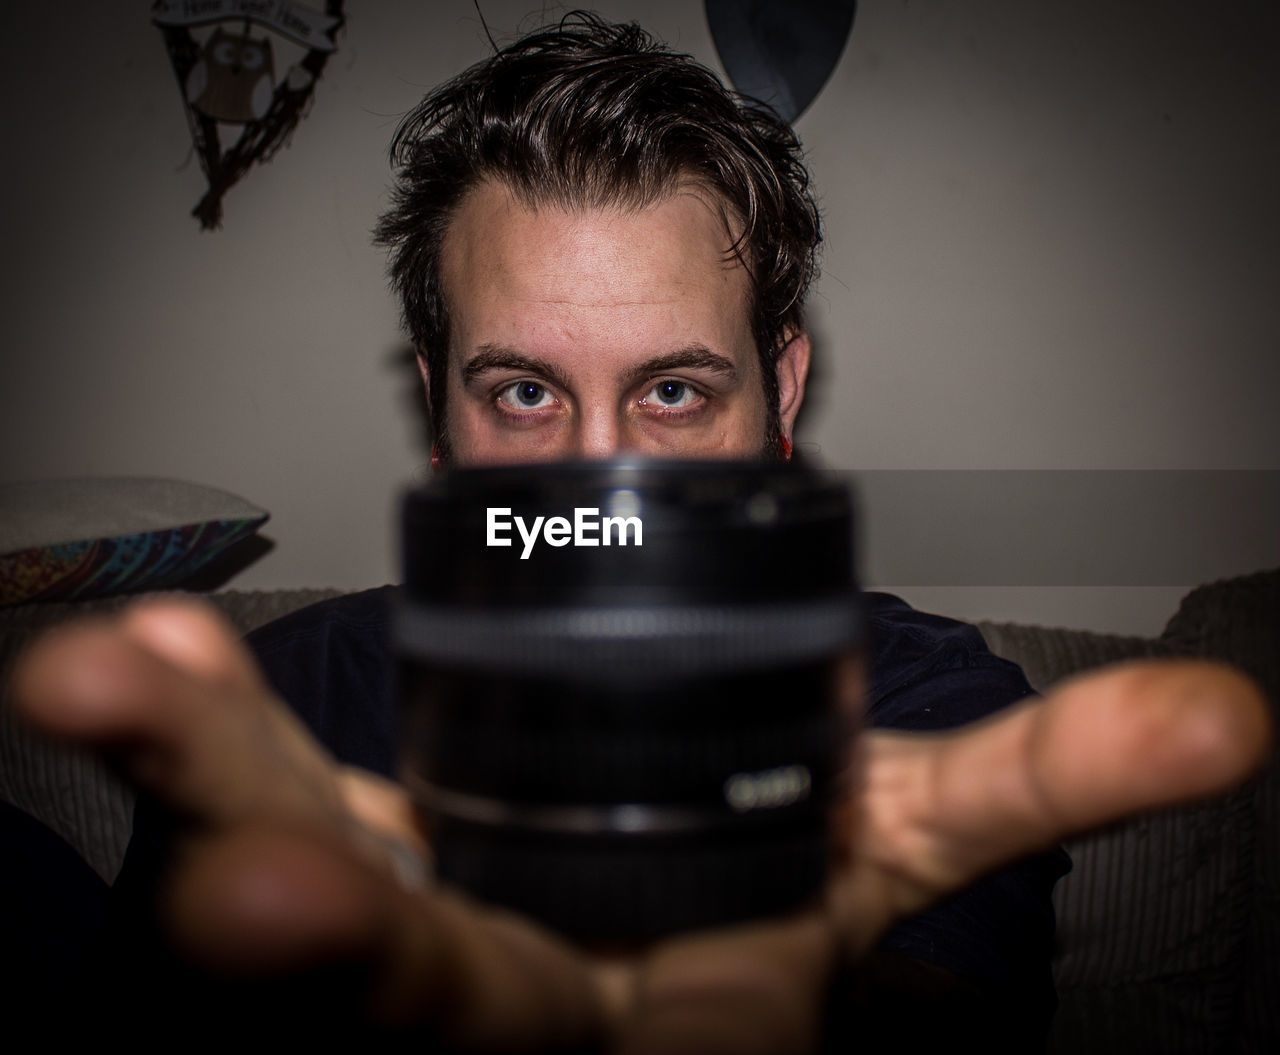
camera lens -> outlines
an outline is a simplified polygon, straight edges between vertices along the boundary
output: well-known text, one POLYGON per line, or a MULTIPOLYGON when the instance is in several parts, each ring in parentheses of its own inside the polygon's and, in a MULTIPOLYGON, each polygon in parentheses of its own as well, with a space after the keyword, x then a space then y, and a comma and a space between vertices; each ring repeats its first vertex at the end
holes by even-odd
POLYGON ((618 461, 456 470, 407 495, 403 507, 405 585, 394 628, 401 658, 406 778, 427 821, 439 876, 484 900, 510 906, 579 939, 596 942, 633 941, 785 911, 813 898, 824 882, 830 846, 829 808, 842 789, 861 702, 858 677, 862 622, 853 567, 853 516, 848 488, 832 476, 783 464, 618 461))

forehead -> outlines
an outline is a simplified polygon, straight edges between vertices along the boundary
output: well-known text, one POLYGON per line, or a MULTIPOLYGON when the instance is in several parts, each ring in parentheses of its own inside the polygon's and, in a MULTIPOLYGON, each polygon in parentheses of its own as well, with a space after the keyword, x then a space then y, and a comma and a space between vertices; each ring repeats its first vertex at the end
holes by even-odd
POLYGON ((457 341, 501 341, 538 336, 530 328, 574 330, 606 338, 610 329, 666 329, 665 340, 693 340, 724 345, 737 344, 750 332, 748 273, 729 249, 733 238, 714 199, 694 188, 683 189, 644 207, 529 205, 501 184, 488 182, 470 192, 458 208, 447 231, 442 252, 442 277, 457 341), (522 329, 522 334, 489 332, 495 329, 522 329))

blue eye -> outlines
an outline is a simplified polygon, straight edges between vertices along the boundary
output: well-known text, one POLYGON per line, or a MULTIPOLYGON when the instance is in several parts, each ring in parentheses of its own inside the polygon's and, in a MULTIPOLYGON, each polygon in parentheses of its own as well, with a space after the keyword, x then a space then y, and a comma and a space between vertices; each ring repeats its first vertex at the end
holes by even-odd
POLYGON ((647 395, 646 400, 666 408, 678 408, 690 406, 697 400, 698 395, 687 383, 674 380, 666 380, 656 383, 647 395))
POLYGON ((508 384, 499 394, 499 398, 510 406, 517 409, 536 409, 550 405, 553 400, 551 393, 542 384, 532 381, 524 380, 508 384))

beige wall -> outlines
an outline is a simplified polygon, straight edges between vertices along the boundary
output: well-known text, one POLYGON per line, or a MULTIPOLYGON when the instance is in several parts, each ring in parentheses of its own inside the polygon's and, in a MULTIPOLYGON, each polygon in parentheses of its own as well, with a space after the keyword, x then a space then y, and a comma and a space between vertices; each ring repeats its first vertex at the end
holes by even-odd
MULTIPOLYGON (((1276 14, 1263 0, 1132 0, 1084 5, 1068 0, 864 0, 850 46, 826 90, 799 122, 827 219, 826 269, 811 310, 823 360, 801 444, 835 467, 854 469, 1280 469, 1275 393, 1280 389, 1280 119, 1276 14)), ((3 379, 0 383, 0 479, 108 473, 170 475, 222 486, 270 508, 274 550, 238 576, 231 586, 374 585, 396 577, 391 512, 396 488, 423 475, 425 463, 397 319, 368 230, 386 200, 386 147, 399 116, 429 87, 488 50, 470 1, 347 3, 349 23, 291 146, 228 193, 222 230, 203 234, 188 213, 203 191, 166 53, 143 5, 82 1, 10 11, 0 75, 5 81, 3 379)), ((1184 585, 1167 577, 1153 583, 909 583, 906 596, 958 615, 1021 618, 1143 632, 1157 629, 1184 585)), ((676 46, 718 65, 699 3, 617 1, 599 10, 638 19, 676 46)), ((494 32, 510 32, 537 4, 488 0, 483 5, 494 32)), ((1037 544, 997 509, 981 530, 1007 536, 1011 550, 1037 544)), ((952 543, 940 513, 939 545, 952 543)), ((892 530, 872 542, 892 548, 892 530)))

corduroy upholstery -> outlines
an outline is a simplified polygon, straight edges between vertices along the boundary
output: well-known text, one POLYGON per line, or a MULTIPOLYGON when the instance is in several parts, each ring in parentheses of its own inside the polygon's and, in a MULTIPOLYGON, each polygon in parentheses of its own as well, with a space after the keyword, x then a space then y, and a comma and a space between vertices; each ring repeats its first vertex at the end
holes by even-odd
MULTIPOLYGON (((1269 1053, 1280 1051, 1280 756, 1274 756, 1263 773, 1241 789, 1205 803, 1153 813, 1068 843, 1075 867, 1057 886, 1058 948, 1054 967, 1060 1002, 1051 1037, 1051 1052, 1173 1055, 1214 1052, 1269 1053)), ((1003 624, 978 624, 994 651, 1019 662, 1039 691, 1076 672, 1121 659, 1155 655, 1212 657, 1239 666, 1264 686, 1274 710, 1280 697, 1280 572, 1276 570, 1202 586, 1187 595, 1159 638, 1152 640, 1003 624)))

